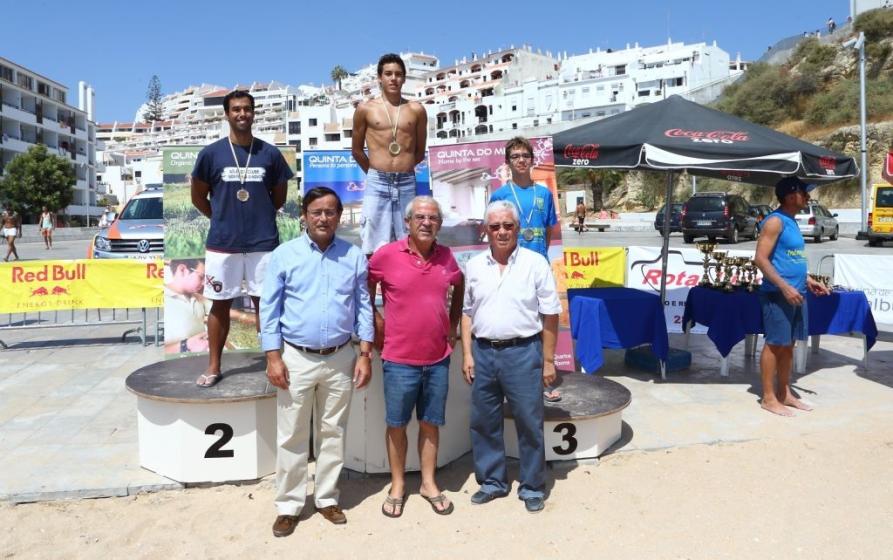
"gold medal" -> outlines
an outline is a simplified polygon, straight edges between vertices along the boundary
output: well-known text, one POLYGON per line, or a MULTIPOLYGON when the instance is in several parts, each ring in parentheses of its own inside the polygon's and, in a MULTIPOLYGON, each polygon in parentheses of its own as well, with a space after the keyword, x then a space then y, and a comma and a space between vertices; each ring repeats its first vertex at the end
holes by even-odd
POLYGON ((395 141, 394 141, 389 144, 388 149, 389 153, 393 156, 398 156, 401 152, 401 146, 395 141))
POLYGON ((250 195, 249 191, 243 188, 242 188, 237 191, 236 196, 239 201, 243 202, 243 203, 248 201, 250 197, 250 195))
POLYGON ((522 236, 524 240, 529 242, 533 240, 535 236, 534 231, 532 228, 527 228, 522 231, 522 236))

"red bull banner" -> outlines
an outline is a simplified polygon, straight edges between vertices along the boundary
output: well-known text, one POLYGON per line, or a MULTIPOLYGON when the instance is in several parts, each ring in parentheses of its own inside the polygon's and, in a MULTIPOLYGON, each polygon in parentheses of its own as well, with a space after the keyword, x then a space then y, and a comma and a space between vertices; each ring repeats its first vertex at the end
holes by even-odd
POLYGON ((95 308, 140 308, 158 307, 162 306, 163 261, 140 261, 122 259, 110 260, 31 261, 0 264, 0 313, 23 313, 45 311, 95 308))
POLYGON ((571 289, 605 287, 620 287, 624 286, 626 268, 626 250, 622 247, 565 247, 563 252, 567 286, 571 289))

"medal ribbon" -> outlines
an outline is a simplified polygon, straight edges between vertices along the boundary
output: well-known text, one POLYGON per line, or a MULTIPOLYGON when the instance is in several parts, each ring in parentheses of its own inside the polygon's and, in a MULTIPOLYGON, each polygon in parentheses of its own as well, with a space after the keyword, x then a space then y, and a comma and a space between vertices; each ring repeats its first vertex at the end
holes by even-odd
POLYGON ((234 161, 238 171, 240 184, 243 186, 247 178, 247 174, 249 167, 252 154, 253 147, 254 141, 253 137, 248 150, 248 156, 244 170, 239 164, 234 148, 232 141, 228 137, 229 144, 234 161))
POLYGON ((402 97, 397 107, 396 118, 396 124, 392 119, 390 113, 388 109, 388 104, 382 95, 382 100, 386 113, 392 133, 393 142, 396 143, 397 139, 396 132, 397 134, 397 127, 399 123, 399 119, 400 111, 402 107, 402 97))
MULTIPOLYGON (((535 210, 535 203, 537 191, 536 190, 536 183, 533 186, 533 201, 532 206, 528 215, 523 225, 525 229, 530 229, 530 222, 532 218, 533 214, 535 210)), ((519 214, 523 213, 523 208, 515 190, 514 185, 511 181, 509 185, 517 205, 519 209, 519 214)), ((523 218, 523 214, 521 217, 523 218)))

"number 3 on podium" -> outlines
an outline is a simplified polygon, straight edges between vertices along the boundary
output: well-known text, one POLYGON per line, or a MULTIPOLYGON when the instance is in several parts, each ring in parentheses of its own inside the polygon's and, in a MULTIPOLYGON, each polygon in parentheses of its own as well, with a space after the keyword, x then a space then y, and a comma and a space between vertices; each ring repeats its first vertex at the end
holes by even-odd
POLYGON ((558 455, 568 455, 574 453, 578 446, 578 442, 575 437, 577 429, 574 423, 565 422, 556 425, 552 432, 561 434, 562 445, 552 447, 553 451, 558 455))

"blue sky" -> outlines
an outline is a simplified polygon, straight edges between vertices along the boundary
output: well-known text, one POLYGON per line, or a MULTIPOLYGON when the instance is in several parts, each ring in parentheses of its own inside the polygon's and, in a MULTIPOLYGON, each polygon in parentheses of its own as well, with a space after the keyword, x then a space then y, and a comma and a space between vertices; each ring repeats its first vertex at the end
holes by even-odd
POLYGON ((290 84, 329 82, 330 69, 339 63, 350 71, 373 62, 384 52, 413 50, 436 54, 444 66, 465 55, 526 43, 544 51, 581 53, 595 47, 619 49, 637 41, 645 47, 671 39, 684 42, 715 41, 734 58, 756 59, 777 39, 822 28, 829 16, 841 23, 849 14, 849 0, 759 0, 735 2, 720 0, 657 0, 524 2, 451 0, 306 2, 301 0, 217 1, 194 0, 133 2, 118 0, 5 0, 3 9, 0 55, 70 87, 70 103, 77 104, 77 81, 85 80, 95 88, 97 120, 130 120, 144 99, 150 76, 158 74, 165 94, 200 82, 230 86, 243 82, 276 80, 290 84))

